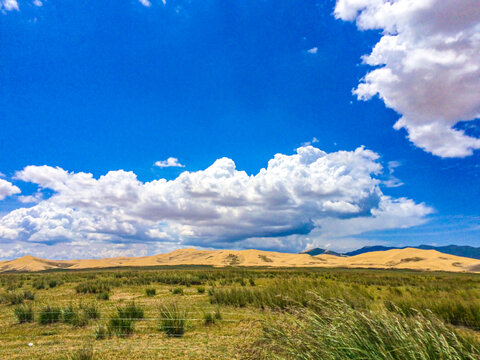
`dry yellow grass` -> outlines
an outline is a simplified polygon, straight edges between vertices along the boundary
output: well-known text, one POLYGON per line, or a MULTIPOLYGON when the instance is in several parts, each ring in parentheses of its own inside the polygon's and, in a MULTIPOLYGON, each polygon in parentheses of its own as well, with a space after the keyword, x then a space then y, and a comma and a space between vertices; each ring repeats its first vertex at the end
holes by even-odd
POLYGON ((405 269, 460 272, 480 272, 480 260, 473 259, 440 253, 434 250, 423 250, 411 248, 372 252, 350 257, 339 257, 331 255, 324 255, 312 256, 305 254, 294 254, 253 250, 197 250, 189 248, 176 250, 169 253, 143 257, 123 257, 85 260, 60 260, 56 261, 27 256, 9 261, 0 262, 0 272, 11 271, 39 271, 53 269, 87 269, 132 266, 132 267, 194 265, 208 265, 218 267, 233 266, 296 267, 333 267, 405 269))

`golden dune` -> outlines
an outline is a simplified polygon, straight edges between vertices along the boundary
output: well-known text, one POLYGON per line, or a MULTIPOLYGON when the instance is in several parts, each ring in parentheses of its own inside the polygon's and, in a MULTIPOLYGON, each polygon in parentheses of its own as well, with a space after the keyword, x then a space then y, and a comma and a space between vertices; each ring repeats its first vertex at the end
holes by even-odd
POLYGON ((354 268, 403 269, 430 271, 471 272, 480 272, 480 260, 444 254, 434 250, 423 250, 411 248, 372 252, 350 257, 340 257, 332 255, 325 255, 311 256, 307 254, 295 254, 255 250, 199 250, 188 248, 190 249, 181 249, 168 253, 142 257, 122 257, 98 259, 76 260, 47 260, 28 255, 14 260, 0 262, 0 272, 15 271, 33 272, 38 271, 61 269, 84 269, 124 267, 178 266, 183 265, 202 265, 218 267, 234 266, 257 267, 331 267, 354 268))

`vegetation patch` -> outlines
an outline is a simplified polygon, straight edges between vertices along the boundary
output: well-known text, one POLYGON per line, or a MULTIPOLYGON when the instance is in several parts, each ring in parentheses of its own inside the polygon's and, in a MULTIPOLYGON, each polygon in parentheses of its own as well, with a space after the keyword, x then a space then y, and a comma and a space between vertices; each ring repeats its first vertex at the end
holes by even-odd
POLYGON ((171 337, 180 337, 184 335, 185 331, 187 315, 186 311, 180 309, 176 302, 171 304, 165 305, 160 308, 160 330, 164 332, 171 337))

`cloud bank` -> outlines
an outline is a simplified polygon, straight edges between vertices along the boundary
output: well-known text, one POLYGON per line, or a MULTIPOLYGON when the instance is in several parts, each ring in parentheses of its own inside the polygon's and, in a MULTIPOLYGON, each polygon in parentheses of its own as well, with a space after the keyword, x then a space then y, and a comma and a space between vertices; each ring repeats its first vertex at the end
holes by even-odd
POLYGON ((376 68, 367 73, 354 92, 360 100, 367 100, 377 95, 383 100, 386 106, 393 109, 402 115, 394 126, 395 129, 405 129, 411 142, 426 151, 441 157, 464 157, 472 154, 475 149, 480 149, 480 139, 469 136, 455 125, 463 121, 470 121, 480 117, 480 7, 477 0, 337 0, 334 14, 337 18, 347 21, 355 21, 360 30, 383 30, 383 35, 370 54, 363 57, 363 62, 376 68))
POLYGON ((294 251, 301 250, 316 237, 329 236, 346 236, 370 230, 411 226, 423 223, 433 209, 405 198, 394 199, 383 194, 377 177, 382 171, 377 154, 362 147, 355 150, 326 153, 312 146, 302 146, 292 155, 277 154, 255 176, 236 169, 233 159, 221 158, 204 170, 193 172, 185 171, 173 180, 160 179, 144 183, 138 180, 134 173, 121 170, 111 171, 97 179, 88 173, 73 173, 57 167, 43 166, 28 166, 16 173, 16 179, 38 185, 41 192, 54 192, 49 198, 36 197, 37 204, 12 211, 0 219, 0 236, 5 252, 20 244, 31 249, 39 246, 59 254, 63 248, 68 256, 105 256, 117 254, 118 248, 128 251, 136 247, 152 252, 190 245, 207 248, 240 248, 251 247, 294 251), (110 249, 106 255, 100 251, 110 249))

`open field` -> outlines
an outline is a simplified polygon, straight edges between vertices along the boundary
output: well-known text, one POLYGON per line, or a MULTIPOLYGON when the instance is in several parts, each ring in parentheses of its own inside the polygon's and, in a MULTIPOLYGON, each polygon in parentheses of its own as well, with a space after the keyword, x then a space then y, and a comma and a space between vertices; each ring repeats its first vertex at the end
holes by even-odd
POLYGON ((57 271, 34 273, 9 273, 0 275, 0 358, 17 359, 325 359, 480 359, 480 275, 473 274, 395 270, 321 269, 317 268, 277 269, 191 266, 97 270, 57 271))

